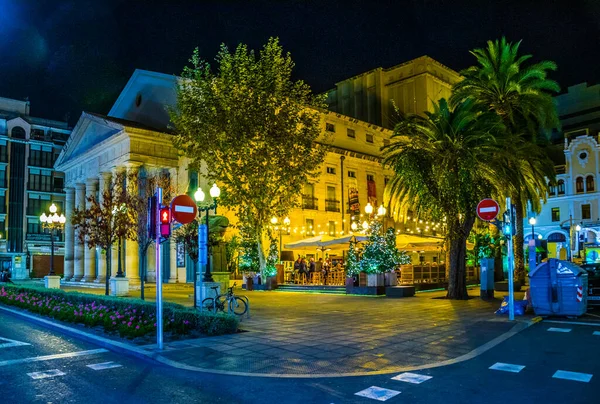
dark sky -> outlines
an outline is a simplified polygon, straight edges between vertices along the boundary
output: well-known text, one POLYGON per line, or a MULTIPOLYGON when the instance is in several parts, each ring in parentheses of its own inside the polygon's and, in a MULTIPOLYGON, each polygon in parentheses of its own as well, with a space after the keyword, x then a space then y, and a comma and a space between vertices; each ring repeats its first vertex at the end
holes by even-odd
POLYGON ((156 1, 148 0, 0 0, 0 96, 19 99, 30 98, 32 115, 61 120, 68 113, 73 124, 83 110, 106 114, 135 67, 178 75, 197 45, 205 59, 212 61, 221 42, 233 47, 242 41, 253 48, 260 48, 270 36, 277 36, 296 62, 296 75, 310 84, 316 92, 327 90, 336 82, 376 67, 389 67, 426 54, 457 71, 474 63, 468 50, 485 45, 486 40, 506 35, 509 40, 523 40, 522 51, 533 54, 535 60, 548 59, 557 62, 559 69, 554 76, 565 91, 567 86, 586 81, 591 84, 600 83, 600 0, 517 0, 434 1, 430 0, 296 1, 273 0, 215 1, 189 0, 156 1))

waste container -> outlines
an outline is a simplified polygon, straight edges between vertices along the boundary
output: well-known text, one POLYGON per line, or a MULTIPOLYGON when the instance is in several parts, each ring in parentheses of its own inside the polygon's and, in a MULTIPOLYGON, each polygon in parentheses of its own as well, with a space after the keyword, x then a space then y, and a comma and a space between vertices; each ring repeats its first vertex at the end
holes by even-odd
POLYGON ((588 274, 584 269, 570 262, 556 259, 551 259, 540 264, 529 274, 530 282, 530 295, 534 312, 538 315, 550 315, 581 316, 586 312, 587 306, 587 296, 588 274))

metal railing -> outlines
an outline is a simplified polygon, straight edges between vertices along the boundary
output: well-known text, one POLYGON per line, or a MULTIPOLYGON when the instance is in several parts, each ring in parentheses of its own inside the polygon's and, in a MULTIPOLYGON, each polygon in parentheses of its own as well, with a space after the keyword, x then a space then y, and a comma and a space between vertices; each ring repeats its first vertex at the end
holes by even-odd
POLYGON ((317 210, 318 208, 318 199, 314 197, 303 195, 302 198, 302 209, 310 209, 317 210))
POLYGON ((325 211, 332 212, 340 212, 340 201, 333 199, 326 199, 325 202, 325 211))

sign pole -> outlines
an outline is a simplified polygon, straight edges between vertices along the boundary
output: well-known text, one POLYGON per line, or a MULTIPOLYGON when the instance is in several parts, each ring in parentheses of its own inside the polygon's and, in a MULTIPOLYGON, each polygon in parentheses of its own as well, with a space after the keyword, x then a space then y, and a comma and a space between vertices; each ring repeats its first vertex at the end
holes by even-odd
MULTIPOLYGON (((508 274, 509 304, 509 320, 513 322, 514 318, 514 255, 512 237, 513 237, 512 230, 507 238, 507 252, 508 274)), ((510 197, 506 197, 506 206, 509 213, 509 228, 512 228, 513 222, 516 218, 513 215, 513 211, 510 197)))
POLYGON ((157 334, 157 345, 159 350, 163 350, 163 316, 162 287, 162 277, 161 264, 160 243, 161 239, 160 224, 160 208, 162 201, 162 188, 158 187, 155 195, 157 208, 156 213, 157 217, 156 222, 157 227, 156 230, 155 247, 156 261, 156 308, 157 334))

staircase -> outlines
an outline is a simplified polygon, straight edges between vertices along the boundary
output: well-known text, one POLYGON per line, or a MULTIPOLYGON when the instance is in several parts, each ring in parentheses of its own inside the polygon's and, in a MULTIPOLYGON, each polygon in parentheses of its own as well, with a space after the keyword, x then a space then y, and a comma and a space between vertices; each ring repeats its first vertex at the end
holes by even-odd
POLYGON ((299 292, 310 293, 333 294, 346 294, 346 290, 345 286, 314 285, 306 285, 284 284, 280 284, 276 290, 282 292, 299 292))

